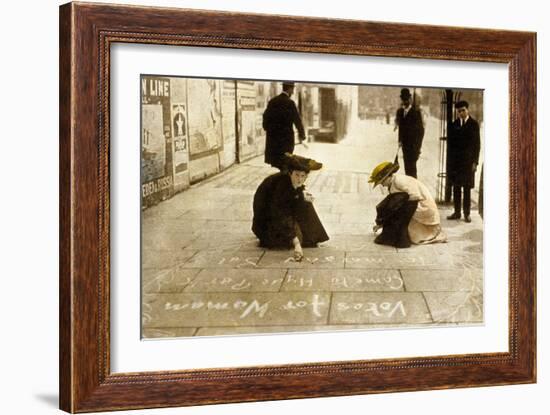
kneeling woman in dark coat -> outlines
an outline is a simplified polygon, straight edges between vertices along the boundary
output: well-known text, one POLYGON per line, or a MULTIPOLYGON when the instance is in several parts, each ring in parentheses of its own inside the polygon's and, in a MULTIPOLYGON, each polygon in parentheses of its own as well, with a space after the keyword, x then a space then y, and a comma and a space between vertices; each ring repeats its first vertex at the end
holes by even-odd
POLYGON ((254 215, 252 229, 254 233, 260 240, 260 246, 270 248, 294 248, 294 258, 299 261, 303 258, 302 247, 313 247, 329 238, 313 206, 313 197, 308 193, 304 191, 304 186, 309 170, 309 166, 299 158, 291 156, 287 158, 288 172, 280 172, 272 175, 263 180, 254 195, 253 208, 254 215))

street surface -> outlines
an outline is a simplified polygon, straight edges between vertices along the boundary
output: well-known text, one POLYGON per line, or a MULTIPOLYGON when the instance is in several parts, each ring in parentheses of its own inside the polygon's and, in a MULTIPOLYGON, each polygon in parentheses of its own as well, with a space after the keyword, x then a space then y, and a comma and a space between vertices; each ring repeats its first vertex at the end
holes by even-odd
MULTIPOLYGON (((483 322, 483 274, 482 221, 476 209, 477 191, 472 193, 472 223, 446 220, 446 216, 452 212, 451 206, 440 206, 442 225, 448 236, 448 243, 399 249, 375 244, 372 229, 375 217, 375 205, 385 197, 381 189, 374 189, 367 183, 372 168, 382 161, 393 161, 397 147, 393 126, 376 121, 361 121, 352 126, 346 139, 339 143, 308 143, 309 148, 297 146, 296 153, 324 162, 324 168, 309 175, 306 187, 315 197, 314 205, 330 237, 328 241, 315 248, 304 249, 304 261, 295 263, 292 251, 261 249, 251 229, 253 193, 261 181, 276 170, 264 164, 262 156, 234 166, 142 212, 142 245, 143 337, 147 338, 303 331, 338 330, 436 325, 478 324, 483 322)), ((418 164, 419 179, 428 185, 435 197, 439 148, 436 122, 429 119, 421 157, 418 164)))

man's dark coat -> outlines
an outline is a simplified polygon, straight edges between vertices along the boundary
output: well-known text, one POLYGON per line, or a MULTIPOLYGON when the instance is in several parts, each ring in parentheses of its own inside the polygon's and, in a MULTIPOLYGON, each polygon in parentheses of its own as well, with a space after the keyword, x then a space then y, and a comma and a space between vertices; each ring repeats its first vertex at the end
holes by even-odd
POLYGON ((297 237, 304 247, 312 246, 329 239, 323 226, 312 204, 304 200, 304 187, 294 189, 291 183, 290 176, 286 173, 276 173, 264 179, 255 193, 253 203, 253 219, 252 230, 260 241, 260 245, 269 248, 291 248, 293 237, 297 237))
POLYGON ((266 132, 265 162, 281 169, 284 152, 293 153, 294 149, 294 135, 293 124, 297 128, 301 139, 305 138, 304 128, 295 104, 286 93, 282 93, 270 100, 263 115, 263 127, 266 132))
POLYGON ((399 128, 398 137, 399 141, 402 145, 403 157, 409 159, 416 161, 419 157, 422 145, 424 134, 424 127, 420 110, 412 106, 405 116, 403 108, 398 108, 396 115, 396 122, 399 128))
POLYGON ((448 154, 447 163, 447 176, 451 185, 456 186, 461 186, 469 188, 474 188, 475 172, 472 165, 478 163, 480 148, 480 130, 478 122, 471 117, 469 117, 462 127, 459 119, 455 120, 450 127, 448 137, 448 145, 447 150, 448 154))

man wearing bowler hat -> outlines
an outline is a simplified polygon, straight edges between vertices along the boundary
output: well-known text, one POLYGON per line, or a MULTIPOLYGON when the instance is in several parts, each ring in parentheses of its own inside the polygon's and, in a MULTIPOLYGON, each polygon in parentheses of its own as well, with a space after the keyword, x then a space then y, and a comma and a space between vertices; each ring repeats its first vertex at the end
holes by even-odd
POLYGON ((398 137, 399 145, 402 149, 404 162, 405 174, 412 177, 417 178, 417 169, 416 164, 420 155, 424 131, 424 127, 421 112, 413 104, 412 96, 408 88, 402 88, 400 95, 402 106, 397 111, 395 121, 396 128, 399 128, 398 137))
POLYGON ((285 153, 293 154, 295 145, 294 140, 294 131, 293 126, 297 127, 300 143, 305 139, 305 133, 303 125, 295 103, 291 99, 295 86, 293 82, 283 82, 282 86, 283 92, 270 100, 263 115, 263 127, 266 132, 265 162, 273 166, 283 170, 285 159, 285 153))

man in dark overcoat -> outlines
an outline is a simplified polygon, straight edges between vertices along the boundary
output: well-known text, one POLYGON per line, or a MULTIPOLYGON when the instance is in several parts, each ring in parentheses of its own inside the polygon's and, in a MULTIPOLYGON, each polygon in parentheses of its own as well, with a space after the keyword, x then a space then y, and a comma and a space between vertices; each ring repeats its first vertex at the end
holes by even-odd
POLYGON ((453 189, 454 213, 446 218, 453 220, 461 219, 461 203, 465 222, 470 222, 471 189, 474 188, 475 174, 477 168, 480 150, 480 128, 478 122, 469 115, 469 105, 467 101, 460 101, 455 104, 455 108, 458 114, 458 118, 452 123, 449 129, 448 140, 447 177, 453 189))
POLYGON ((305 131, 297 108, 294 102, 291 98, 295 87, 293 82, 283 82, 283 92, 270 100, 263 115, 263 127, 266 132, 265 162, 282 170, 284 166, 283 162, 285 153, 293 154, 295 146, 293 125, 297 127, 300 143, 305 139, 305 131))
POLYGON ((405 174, 417 178, 417 168, 416 164, 421 152, 422 142, 424 135, 424 126, 421 111, 413 105, 412 97, 408 88, 402 88, 400 95, 402 106, 397 111, 395 120, 396 128, 398 128, 398 137, 399 145, 402 149, 403 154, 405 174))

